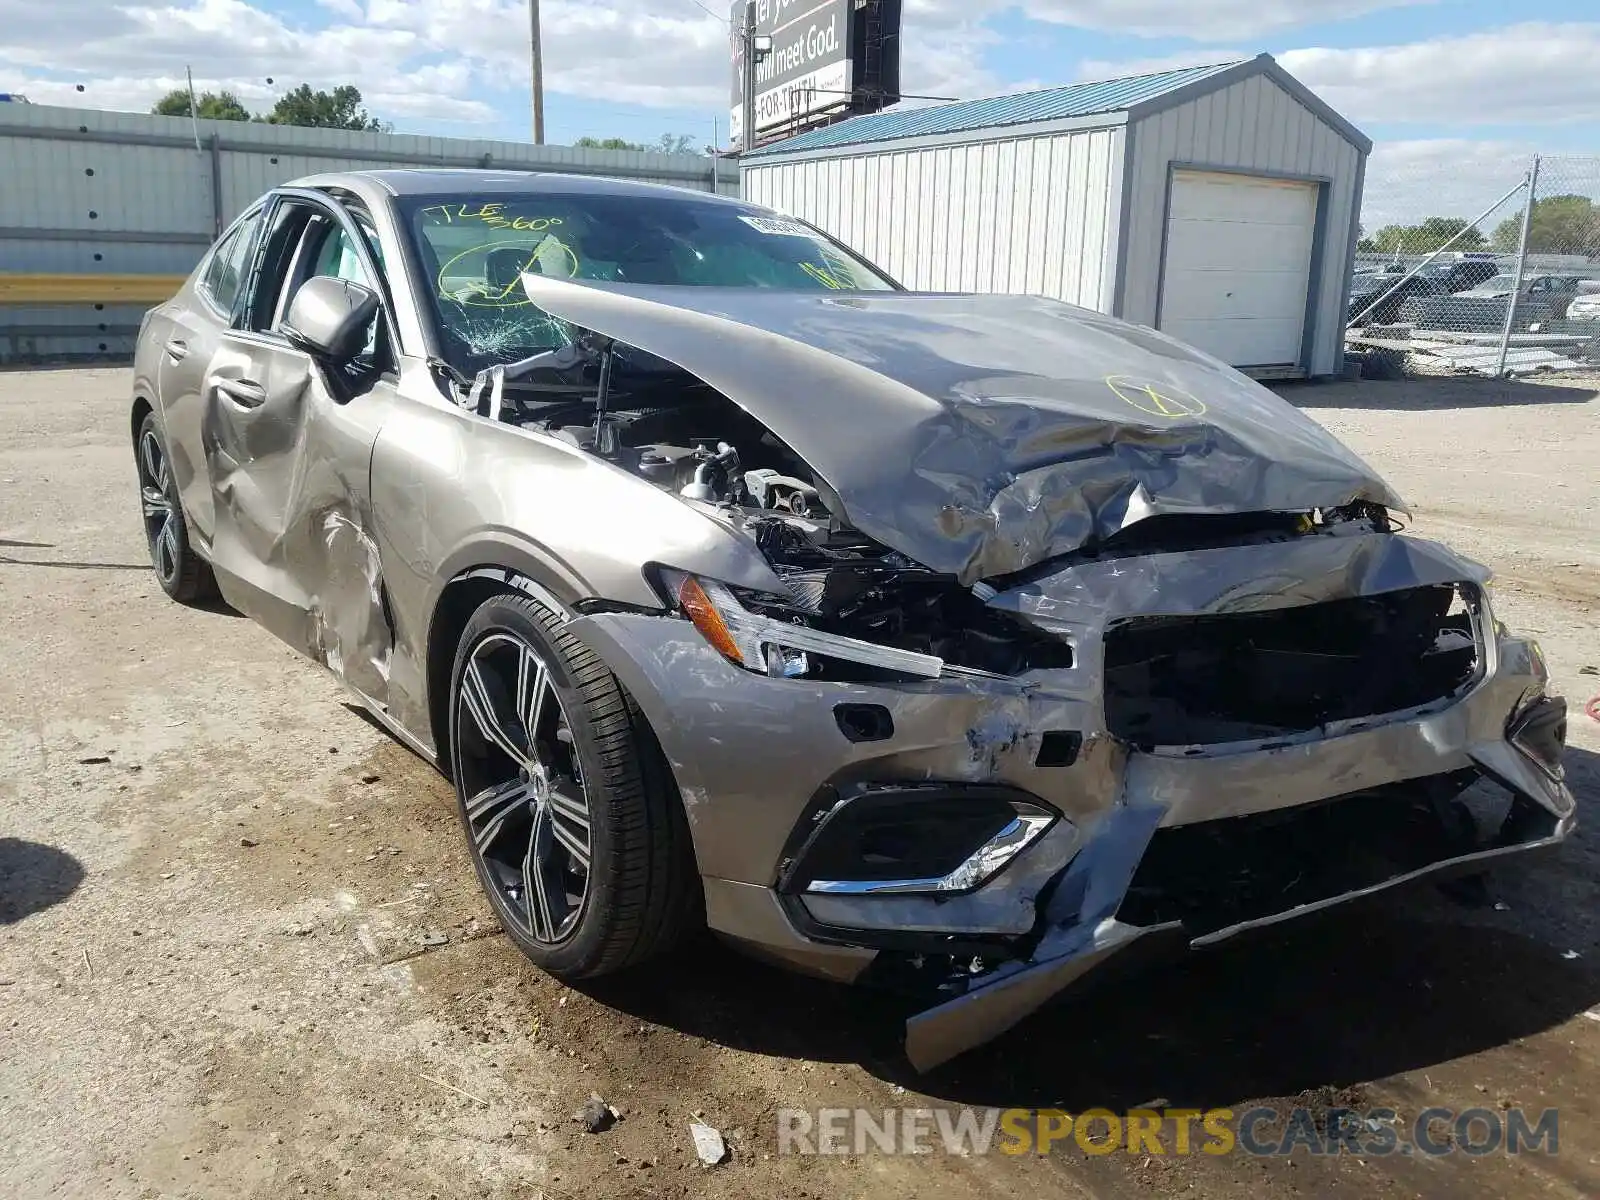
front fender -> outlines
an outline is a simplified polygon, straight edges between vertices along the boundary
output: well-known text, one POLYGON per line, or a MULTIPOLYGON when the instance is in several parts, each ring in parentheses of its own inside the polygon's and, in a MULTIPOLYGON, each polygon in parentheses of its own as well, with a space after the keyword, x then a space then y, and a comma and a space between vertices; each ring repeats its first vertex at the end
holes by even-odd
POLYGON ((593 599, 633 608, 660 608, 661 602, 645 573, 648 563, 660 563, 757 590, 781 592, 782 584, 751 539, 653 485, 557 439, 480 418, 453 406, 422 402, 398 404, 379 435, 372 457, 371 491, 388 601, 396 634, 389 686, 390 714, 420 738, 430 737, 430 658, 437 639, 432 631, 451 582, 476 568, 498 568, 531 580, 565 607, 593 599))

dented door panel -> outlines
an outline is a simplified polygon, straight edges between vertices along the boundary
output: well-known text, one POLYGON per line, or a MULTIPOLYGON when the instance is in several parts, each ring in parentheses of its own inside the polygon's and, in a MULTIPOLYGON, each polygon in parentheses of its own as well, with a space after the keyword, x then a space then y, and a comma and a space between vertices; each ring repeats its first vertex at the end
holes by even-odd
POLYGON ((214 532, 214 509, 199 435, 204 397, 203 379, 207 364, 219 346, 221 331, 219 320, 190 293, 188 304, 180 297, 154 315, 150 325, 160 344, 155 353, 155 372, 171 469, 190 528, 202 546, 208 543, 214 532))
POLYGON ((204 383, 203 441, 217 520, 211 553, 226 598, 295 648, 328 667, 359 692, 381 704, 386 698, 392 637, 384 608, 382 566, 372 528, 369 475, 373 444, 394 401, 393 386, 386 382, 343 402, 335 398, 321 367, 279 338, 233 332, 208 365, 204 383))

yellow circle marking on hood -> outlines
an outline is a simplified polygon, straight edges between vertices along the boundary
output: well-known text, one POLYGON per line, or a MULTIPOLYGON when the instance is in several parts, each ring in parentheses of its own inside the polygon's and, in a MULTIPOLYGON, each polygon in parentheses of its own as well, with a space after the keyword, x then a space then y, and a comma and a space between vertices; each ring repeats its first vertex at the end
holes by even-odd
POLYGON ((1185 390, 1163 381, 1151 381, 1130 376, 1112 375, 1105 378, 1106 384, 1115 395, 1133 408, 1148 414, 1169 419, 1200 416, 1206 412, 1206 404, 1185 390))

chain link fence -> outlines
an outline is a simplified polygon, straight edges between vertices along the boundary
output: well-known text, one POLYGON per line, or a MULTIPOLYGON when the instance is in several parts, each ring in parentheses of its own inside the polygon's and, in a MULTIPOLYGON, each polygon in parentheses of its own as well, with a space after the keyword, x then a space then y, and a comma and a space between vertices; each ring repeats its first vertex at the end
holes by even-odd
POLYGON ((1370 166, 1351 288, 1347 336, 1350 348, 1390 367, 1401 362, 1410 371, 1449 370, 1497 376, 1552 370, 1600 369, 1600 157, 1534 157, 1524 162, 1408 162, 1402 157, 1370 166))

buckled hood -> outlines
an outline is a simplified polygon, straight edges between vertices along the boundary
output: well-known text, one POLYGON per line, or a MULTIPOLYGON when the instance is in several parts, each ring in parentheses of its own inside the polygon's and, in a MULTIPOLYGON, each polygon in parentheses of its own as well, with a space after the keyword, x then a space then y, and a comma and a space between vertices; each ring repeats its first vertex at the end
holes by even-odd
POLYGON ((1025 296, 790 291, 596 284, 525 275, 522 282, 532 302, 556 317, 672 362, 731 398, 797 452, 834 492, 850 525, 924 565, 970 582, 1023 570, 1156 515, 1301 511, 1365 500, 1400 509, 1404 505, 1376 473, 1314 421, 1236 370, 1155 331, 1057 301, 1025 296))

